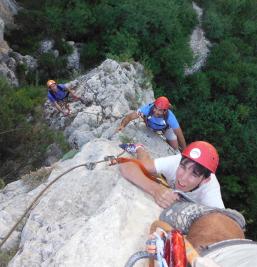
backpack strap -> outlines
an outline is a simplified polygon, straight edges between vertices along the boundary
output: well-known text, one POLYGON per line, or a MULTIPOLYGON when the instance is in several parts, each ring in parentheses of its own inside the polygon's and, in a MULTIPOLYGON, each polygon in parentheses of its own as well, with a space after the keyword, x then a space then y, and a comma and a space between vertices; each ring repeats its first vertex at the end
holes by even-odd
POLYGON ((49 89, 48 90, 48 91, 54 99, 56 102, 57 100, 57 99, 54 93, 49 89))
POLYGON ((149 111, 147 115, 143 116, 143 118, 147 127, 148 127, 148 118, 149 120, 152 116, 153 115, 154 103, 150 103, 148 106, 150 107, 149 111))
MULTIPOLYGON (((144 120, 147 127, 148 127, 148 121, 147 123, 148 119, 150 119, 152 117, 154 108, 154 102, 150 103, 149 106, 151 106, 151 107, 148 114, 143 117, 144 120)), ((166 127, 163 129, 161 130, 163 131, 167 129, 168 128, 169 128, 168 122, 169 112, 167 111, 169 111, 168 109, 164 116, 164 118, 163 118, 166 124, 166 127)))

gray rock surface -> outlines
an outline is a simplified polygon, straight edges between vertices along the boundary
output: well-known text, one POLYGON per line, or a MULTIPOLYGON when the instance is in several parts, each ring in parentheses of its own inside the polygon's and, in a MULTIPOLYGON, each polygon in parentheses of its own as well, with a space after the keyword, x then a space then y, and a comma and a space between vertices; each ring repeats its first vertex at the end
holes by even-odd
POLYGON ((73 50, 73 51, 67 58, 67 66, 68 70, 69 70, 74 73, 75 72, 79 70, 80 68, 80 55, 78 49, 73 41, 69 41, 68 44, 72 46, 73 50))
POLYGON ((203 12, 201 8, 194 2, 192 2, 193 4, 193 9, 196 11, 198 19, 198 24, 193 31, 191 35, 190 42, 190 46, 192 50, 194 57, 194 62, 192 66, 185 69, 185 75, 190 75, 198 71, 204 66, 208 56, 209 52, 209 48, 212 44, 206 39, 205 34, 202 28, 202 16, 203 12))
MULTIPOLYGON (((35 205, 29 215, 15 231, 4 245, 3 249, 9 249, 18 245, 19 249, 17 253, 8 265, 9 267, 32 266, 88 266, 92 267, 105 266, 116 267, 123 266, 129 257, 138 250, 143 250, 151 223, 158 218, 161 210, 151 197, 121 177, 117 165, 109 166, 108 162, 98 163, 92 170, 88 167, 79 167, 66 174, 50 187, 35 205)), ((56 163, 48 169, 42 169, 6 186, 0 193, 0 240, 5 236, 40 192, 59 175, 77 165, 103 160, 107 156, 120 154, 122 150, 118 146, 121 142, 130 141, 143 143, 154 157, 172 154, 169 147, 160 137, 147 129, 142 121, 131 122, 121 133, 114 133, 123 116, 143 103, 151 102, 153 98, 153 92, 141 65, 137 63, 130 64, 117 62, 112 60, 106 60, 97 68, 78 78, 79 83, 76 90, 77 94, 86 98, 90 96, 92 103, 89 107, 77 101, 71 104, 73 116, 67 118, 62 117, 53 110, 47 101, 46 106, 46 117, 50 125, 59 129, 63 129, 67 138, 77 149, 74 157, 56 163)), ((78 81, 71 81, 71 84, 76 85, 78 81)))
POLYGON ((7 27, 13 27, 13 15, 17 14, 18 10, 18 6, 15 0, 1 0, 0 3, 0 16, 3 20, 7 27))
POLYGON ((29 70, 34 71, 37 67, 37 61, 32 57, 28 55, 23 56, 16 52, 12 51, 4 39, 4 31, 6 26, 10 28, 14 27, 13 16, 18 12, 18 6, 15 1, 11 0, 1 0, 0 5, 0 76, 5 77, 10 84, 14 86, 18 86, 19 82, 16 75, 17 67, 23 65, 24 65, 26 69, 25 73, 26 75, 29 70))
MULTIPOLYGON (((153 199, 125 180, 120 175, 117 166, 109 166, 105 163, 99 163, 94 170, 89 170, 85 167, 81 167, 65 175, 51 187, 32 210, 29 217, 26 221, 21 233, 21 239, 18 252, 8 266, 123 266, 128 257, 136 251, 144 248, 144 243, 147 238, 150 224, 157 218, 161 210, 154 202, 153 199), (98 253, 101 246, 101 258, 98 253)), ((107 155, 116 155, 121 152, 117 142, 101 139, 96 139, 83 146, 81 150, 73 159, 60 162, 56 165, 47 182, 31 191, 27 192, 28 185, 21 181, 9 185, 1 192, 0 237, 4 235, 40 191, 57 176, 73 166, 83 163, 101 160, 107 155)), ((13 246, 19 236, 19 231, 18 230, 6 244, 6 248, 13 246)))

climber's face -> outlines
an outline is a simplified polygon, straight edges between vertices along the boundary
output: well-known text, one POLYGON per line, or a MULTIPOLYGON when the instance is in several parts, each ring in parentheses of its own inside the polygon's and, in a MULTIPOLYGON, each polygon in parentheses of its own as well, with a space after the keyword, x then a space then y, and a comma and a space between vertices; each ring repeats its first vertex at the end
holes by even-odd
POLYGON ((200 185, 208 181, 209 181, 209 179, 204 177, 204 175, 202 174, 197 173, 195 166, 196 163, 188 159, 181 161, 176 173, 175 189, 180 190, 184 192, 188 192, 192 190, 197 188, 200 185))
POLYGON ((57 87, 56 83, 52 83, 54 84, 51 84, 49 88, 50 88, 51 91, 56 92, 57 92, 57 87))
POLYGON ((156 117, 164 117, 164 116, 167 111, 166 109, 161 109, 155 106, 154 105, 153 112, 153 116, 156 117))

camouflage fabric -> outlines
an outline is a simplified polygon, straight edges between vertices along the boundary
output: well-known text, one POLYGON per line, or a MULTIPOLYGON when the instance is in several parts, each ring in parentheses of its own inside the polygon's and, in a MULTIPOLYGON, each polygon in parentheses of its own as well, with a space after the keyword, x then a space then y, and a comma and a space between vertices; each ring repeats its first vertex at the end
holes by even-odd
POLYGON ((159 218, 161 220, 167 223, 176 229, 180 230, 183 234, 187 234, 192 223, 200 217, 207 214, 214 212, 219 212, 226 215, 234 220, 239 224, 243 230, 245 226, 245 221, 244 217, 240 213, 235 210, 227 209, 221 209, 210 207, 205 206, 201 204, 184 201, 178 201, 173 204, 168 208, 164 209, 159 218))

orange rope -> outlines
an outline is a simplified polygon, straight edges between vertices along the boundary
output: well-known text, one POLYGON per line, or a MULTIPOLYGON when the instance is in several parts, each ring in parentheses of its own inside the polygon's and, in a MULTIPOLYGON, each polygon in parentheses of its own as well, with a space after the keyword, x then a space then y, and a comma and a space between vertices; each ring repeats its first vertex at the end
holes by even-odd
POLYGON ((144 174, 146 176, 150 179, 154 181, 156 181, 156 177, 150 174, 148 170, 145 167, 140 160, 131 158, 119 157, 120 158, 115 158, 115 159, 111 161, 111 165, 126 163, 131 162, 135 163, 140 168, 144 174))

